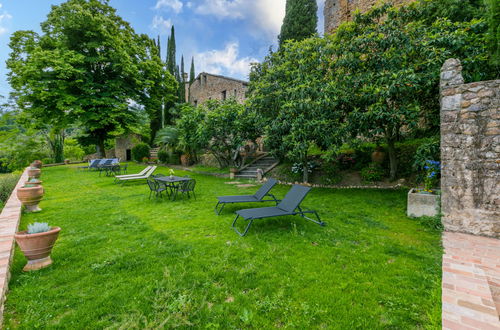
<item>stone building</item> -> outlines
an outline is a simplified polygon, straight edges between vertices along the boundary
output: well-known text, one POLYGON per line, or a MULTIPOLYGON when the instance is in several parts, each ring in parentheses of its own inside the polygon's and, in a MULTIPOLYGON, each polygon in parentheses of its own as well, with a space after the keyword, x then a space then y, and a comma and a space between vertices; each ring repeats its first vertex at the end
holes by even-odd
MULTIPOLYGON (((325 28, 325 33, 329 33, 334 31, 342 22, 352 20, 355 10, 358 9, 363 13, 367 11, 373 7, 373 6, 382 3, 378 0, 326 0, 324 8, 325 28)), ((400 5, 411 2, 416 0, 393 0, 391 1, 387 1, 396 5, 400 5)))
POLYGON ((189 95, 188 99, 190 103, 196 106, 200 105, 209 100, 223 100, 231 98, 235 98, 238 102, 242 103, 246 98, 246 93, 248 86, 248 82, 223 76, 211 74, 203 72, 198 75, 194 82, 190 85, 186 85, 186 94, 189 95))

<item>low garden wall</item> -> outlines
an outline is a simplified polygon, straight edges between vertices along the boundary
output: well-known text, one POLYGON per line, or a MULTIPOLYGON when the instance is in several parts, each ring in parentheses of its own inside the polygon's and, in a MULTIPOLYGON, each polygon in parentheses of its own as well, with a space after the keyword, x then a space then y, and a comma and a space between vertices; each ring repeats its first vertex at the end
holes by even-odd
POLYGON ((448 59, 441 69, 441 145, 442 173, 441 178, 443 223, 446 230, 500 238, 500 80, 486 81, 464 84, 461 63, 455 59, 448 59))
POLYGON ((0 290, 1 294, 0 299, 0 325, 3 318, 3 311, 4 303, 8 287, 8 283, 10 275, 9 269, 14 253, 15 242, 14 235, 18 228, 21 217, 21 213, 22 207, 21 203, 17 197, 16 192, 17 188, 23 185, 28 179, 28 174, 26 169, 21 176, 17 184, 3 208, 0 214, 0 290))

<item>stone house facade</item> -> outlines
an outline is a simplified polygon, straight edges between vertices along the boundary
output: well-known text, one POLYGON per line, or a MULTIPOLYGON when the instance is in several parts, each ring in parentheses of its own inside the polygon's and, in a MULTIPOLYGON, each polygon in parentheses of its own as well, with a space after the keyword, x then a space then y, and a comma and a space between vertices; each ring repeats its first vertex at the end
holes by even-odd
MULTIPOLYGON (((325 33, 330 33, 334 31, 342 22, 352 20, 355 10, 359 9, 363 13, 369 10, 375 5, 380 4, 380 0, 326 0, 324 8, 325 28, 325 33)), ((402 5, 416 0, 392 0, 390 2, 396 5, 402 5)))
POLYGON ((241 103, 245 101, 248 87, 248 82, 228 77, 203 72, 199 74, 195 81, 190 85, 186 83, 186 86, 189 103, 196 106, 200 105, 209 100, 223 100, 233 98, 241 103))

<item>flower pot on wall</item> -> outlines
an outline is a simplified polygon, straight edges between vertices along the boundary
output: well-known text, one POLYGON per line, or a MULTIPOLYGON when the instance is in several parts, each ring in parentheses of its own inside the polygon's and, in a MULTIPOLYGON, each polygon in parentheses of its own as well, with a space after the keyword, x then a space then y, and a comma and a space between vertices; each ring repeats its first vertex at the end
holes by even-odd
POLYGON ((41 175, 41 170, 39 168, 31 167, 28 170, 28 176, 31 178, 39 178, 41 175))
POLYGON ((40 185, 33 185, 30 183, 29 185, 17 188, 17 197, 25 207, 28 212, 37 212, 42 210, 37 206, 42 199, 44 194, 44 188, 40 185))
POLYGON ((407 216, 412 217, 431 216, 435 216, 439 214, 440 209, 440 195, 428 193, 420 192, 416 189, 411 189, 408 194, 407 209, 407 216))
POLYGON ((25 271, 37 270, 48 266, 53 263, 50 255, 52 249, 58 237, 61 227, 53 227, 50 231, 32 234, 28 234, 27 231, 23 231, 19 232, 14 235, 16 241, 25 256, 28 260, 28 262, 23 269, 25 271))
POLYGON ((42 167, 42 162, 40 160, 36 160, 30 165, 33 167, 35 167, 41 169, 42 167))

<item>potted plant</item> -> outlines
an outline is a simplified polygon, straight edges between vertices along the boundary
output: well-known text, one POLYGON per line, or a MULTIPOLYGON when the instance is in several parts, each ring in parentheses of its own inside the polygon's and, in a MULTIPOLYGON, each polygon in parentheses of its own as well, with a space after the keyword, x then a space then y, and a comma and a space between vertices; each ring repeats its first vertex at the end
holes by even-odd
POLYGON ((70 164, 70 160, 69 159, 65 159, 64 162, 65 166, 66 165, 70 164))
POLYGON ((27 184, 17 189, 17 197, 25 207, 27 212, 38 212, 42 210, 37 206, 42 199, 44 194, 44 190, 42 186, 34 184, 27 184))
POLYGON ((40 160, 36 160, 30 165, 33 167, 35 167, 41 169, 42 167, 42 162, 40 160))
POLYGON ((14 235, 16 241, 23 253, 28 260, 28 262, 23 269, 25 271, 37 270, 48 266, 53 263, 50 255, 52 249, 58 237, 61 227, 51 227, 46 223, 38 223, 36 222, 29 225, 27 230, 18 232, 14 235))
POLYGON ((169 169, 169 175, 170 179, 173 179, 174 177, 174 170, 173 169, 169 169))
POLYGON ((32 166, 28 168, 28 177, 33 178, 39 178, 41 175, 41 169, 32 166))
POLYGON ((25 185, 33 185, 38 186, 36 185, 41 185, 41 183, 44 182, 36 178, 29 178, 29 180, 25 182, 25 185))
POLYGON ((185 153, 180 156, 181 165, 184 166, 189 166, 191 163, 191 158, 189 154, 185 153))
POLYGON ((440 161, 427 160, 425 167, 424 188, 422 189, 414 188, 410 190, 408 194, 407 215, 410 217, 435 216, 439 213, 440 197, 440 190, 435 188, 439 178, 440 172, 440 161))

